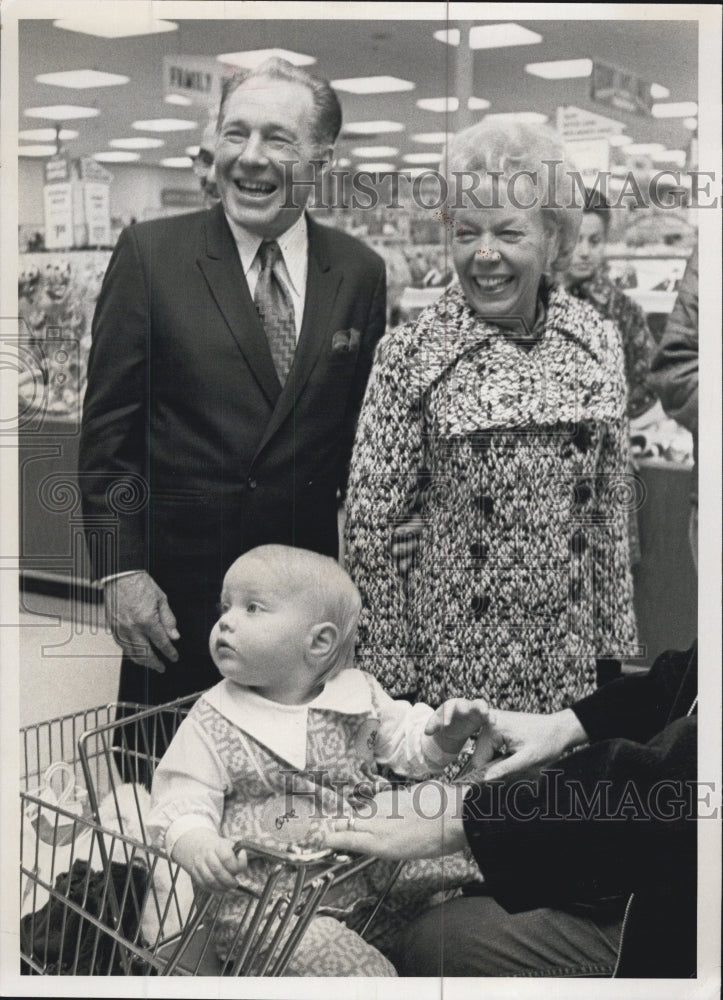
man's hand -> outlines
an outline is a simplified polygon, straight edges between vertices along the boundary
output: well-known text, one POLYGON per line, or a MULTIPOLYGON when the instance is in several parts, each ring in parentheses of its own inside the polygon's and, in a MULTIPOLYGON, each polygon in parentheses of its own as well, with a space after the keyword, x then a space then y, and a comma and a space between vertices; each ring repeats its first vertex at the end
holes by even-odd
POLYGON ((465 781, 492 780, 559 759, 566 751, 587 741, 587 734, 573 711, 568 709, 549 715, 539 715, 531 713, 520 713, 489 709, 487 719, 481 732, 482 736, 467 766, 457 778, 464 776, 465 781), (492 760, 495 753, 504 754, 498 759, 492 760))
MULTIPOLYGON (((488 704, 482 699, 469 700, 456 697, 445 702, 436 710, 427 723, 424 731, 426 735, 432 735, 443 752, 456 754, 461 751, 468 738, 479 732, 481 741, 487 742, 490 710, 488 704)), ((490 760, 493 753, 490 749, 490 760)))
POLYGON ((165 666, 153 650, 158 650, 168 659, 174 662, 178 659, 178 654, 173 644, 179 637, 175 619, 165 594, 145 570, 109 580, 104 587, 106 619, 116 641, 131 659, 161 673, 165 672, 165 666))
POLYGON ((391 554, 398 568, 402 574, 406 574, 413 565, 417 555, 423 524, 422 518, 417 514, 413 514, 410 519, 395 528, 392 535, 391 554))
POLYGON ((438 857, 459 851, 467 845, 462 822, 462 801, 466 790, 461 786, 446 785, 436 781, 428 781, 409 788, 395 788, 381 792, 362 806, 355 817, 329 820, 322 830, 326 846, 336 850, 348 850, 390 859, 404 859, 438 857))
POLYGON ((240 851, 238 857, 233 851, 234 840, 222 837, 214 831, 203 827, 188 831, 180 836, 173 847, 171 858, 187 871, 195 885, 212 892, 224 891, 236 887, 237 883, 236 877, 247 865, 246 851, 240 851))

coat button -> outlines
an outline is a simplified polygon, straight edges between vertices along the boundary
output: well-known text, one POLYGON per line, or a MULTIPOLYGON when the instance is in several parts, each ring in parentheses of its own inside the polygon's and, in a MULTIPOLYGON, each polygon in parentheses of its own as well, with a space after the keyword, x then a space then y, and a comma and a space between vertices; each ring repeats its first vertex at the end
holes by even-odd
POLYGON ((257 480, 253 478, 249 478, 247 482, 248 488, 251 490, 255 490, 257 487, 257 480))

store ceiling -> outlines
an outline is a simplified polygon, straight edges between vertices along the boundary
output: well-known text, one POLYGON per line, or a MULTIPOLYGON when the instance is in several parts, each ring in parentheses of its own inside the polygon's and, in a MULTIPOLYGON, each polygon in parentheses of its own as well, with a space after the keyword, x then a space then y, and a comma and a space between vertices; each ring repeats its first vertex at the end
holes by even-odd
MULTIPOLYGON (((198 144, 206 116, 196 107, 175 107, 163 101, 163 56, 216 54, 251 49, 284 48, 316 57, 312 70, 331 79, 386 74, 415 82, 414 91, 369 95, 340 94, 345 120, 389 119, 404 122, 405 131, 392 135, 341 140, 337 154, 347 156, 359 145, 385 145, 400 149, 390 160, 401 165, 402 154, 436 152, 438 148, 413 141, 414 134, 454 130, 455 117, 420 109, 415 101, 454 93, 456 48, 435 39, 432 32, 454 25, 442 21, 358 20, 180 20, 176 31, 126 38, 106 39, 53 27, 53 21, 23 20, 19 26, 19 129, 33 129, 53 124, 49 121, 23 116, 24 108, 73 103, 99 108, 99 117, 66 123, 80 135, 65 145, 71 156, 91 155, 110 149, 109 140, 152 134, 132 129, 132 121, 168 117, 197 120, 194 130, 162 134, 163 148, 141 151, 140 164, 157 164, 162 158, 183 155, 187 146, 198 144), (77 69, 92 69, 131 77, 126 85, 79 90, 36 82, 37 75, 77 69)), ((620 120, 637 143, 660 143, 668 149, 686 149, 691 135, 680 119, 661 119, 617 111, 595 103, 589 97, 589 79, 544 80, 524 72, 525 63, 588 57, 610 63, 669 89, 668 102, 697 101, 697 21, 604 21, 548 20, 517 22, 543 36, 539 44, 475 51, 474 56, 474 95, 490 102, 489 112, 541 111, 553 122, 557 106, 569 103, 620 120)))

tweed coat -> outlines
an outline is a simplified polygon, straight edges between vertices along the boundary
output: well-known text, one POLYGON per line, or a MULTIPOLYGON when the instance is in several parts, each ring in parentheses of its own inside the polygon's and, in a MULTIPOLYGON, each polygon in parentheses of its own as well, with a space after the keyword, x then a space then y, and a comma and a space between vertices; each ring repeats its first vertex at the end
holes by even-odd
POLYGON ((555 711, 594 689, 596 657, 635 655, 637 650, 627 529, 628 511, 640 503, 639 483, 629 473, 624 365, 619 333, 592 308, 555 286, 549 290, 546 318, 536 341, 523 341, 484 321, 469 308, 460 287, 455 284, 413 322, 386 336, 380 343, 358 425, 347 498, 346 565, 361 593, 363 604, 357 664, 377 677, 391 694, 414 692, 432 705, 452 696, 483 696, 502 709, 555 711), (396 568, 390 549, 393 529, 416 511, 423 522, 415 566, 404 576, 396 568))

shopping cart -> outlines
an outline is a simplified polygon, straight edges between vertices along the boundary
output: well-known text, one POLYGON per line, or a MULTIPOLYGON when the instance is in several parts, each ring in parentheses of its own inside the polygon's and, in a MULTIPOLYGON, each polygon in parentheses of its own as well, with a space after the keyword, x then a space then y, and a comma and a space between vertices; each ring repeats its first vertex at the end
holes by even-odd
MULTIPOLYGON (((186 873, 149 842, 144 823, 149 801, 146 787, 168 743, 195 700, 194 696, 155 708, 121 704, 106 706, 21 729, 21 969, 24 974, 111 975, 283 975, 312 918, 322 912, 326 895, 375 861, 326 851, 296 852, 253 846, 254 851, 271 863, 267 880, 260 891, 247 883, 233 890, 238 923, 225 962, 217 959, 212 942, 226 894, 195 892, 186 873), (62 773, 60 794, 48 790, 58 768, 62 773)), ((365 934, 397 877, 401 865, 395 869, 361 931, 365 934)))

